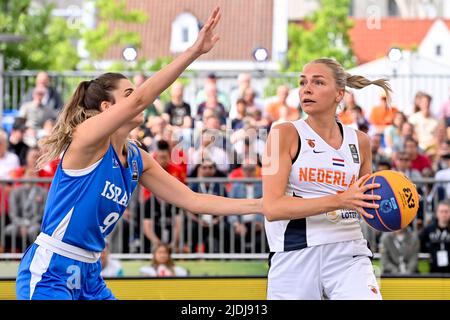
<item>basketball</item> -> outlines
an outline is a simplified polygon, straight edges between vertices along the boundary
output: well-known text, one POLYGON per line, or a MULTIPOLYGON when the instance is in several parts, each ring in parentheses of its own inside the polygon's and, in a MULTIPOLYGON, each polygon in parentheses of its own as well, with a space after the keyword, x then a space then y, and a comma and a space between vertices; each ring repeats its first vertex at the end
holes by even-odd
POLYGON ((366 194, 377 195, 381 196, 381 199, 373 202, 379 205, 379 209, 365 208, 366 212, 374 216, 374 219, 367 219, 363 216, 364 220, 373 228, 380 231, 388 232, 400 230, 408 226, 415 217, 419 207, 419 196, 415 185, 403 174, 399 172, 390 170, 384 170, 371 174, 363 184, 379 183, 381 187, 366 191, 366 194))

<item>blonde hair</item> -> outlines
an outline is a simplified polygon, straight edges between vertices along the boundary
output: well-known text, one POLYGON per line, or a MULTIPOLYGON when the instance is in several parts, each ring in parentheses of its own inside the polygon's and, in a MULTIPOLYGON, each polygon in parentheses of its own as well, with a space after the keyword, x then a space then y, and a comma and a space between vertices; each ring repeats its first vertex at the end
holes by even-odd
POLYGON ((100 108, 101 102, 106 101, 114 103, 114 99, 112 93, 117 87, 119 80, 127 78, 123 75, 118 73, 106 73, 93 80, 89 81, 83 81, 79 84, 74 93, 69 101, 64 107, 58 117, 55 125, 50 135, 38 142, 43 154, 38 158, 37 167, 41 168, 48 162, 58 158, 63 151, 68 147, 72 140, 74 131, 77 126, 89 118, 95 116, 101 112, 100 108))
POLYGON ((326 65, 332 71, 333 75, 336 82, 336 86, 341 89, 345 89, 345 87, 348 87, 356 89, 361 89, 370 85, 374 85, 378 86, 382 88, 386 94, 386 99, 388 103, 391 101, 391 94, 392 90, 389 83, 388 84, 388 79, 377 79, 372 81, 362 76, 356 75, 352 75, 346 72, 340 63, 333 59, 329 58, 320 58, 313 61, 309 63, 317 63, 326 65))

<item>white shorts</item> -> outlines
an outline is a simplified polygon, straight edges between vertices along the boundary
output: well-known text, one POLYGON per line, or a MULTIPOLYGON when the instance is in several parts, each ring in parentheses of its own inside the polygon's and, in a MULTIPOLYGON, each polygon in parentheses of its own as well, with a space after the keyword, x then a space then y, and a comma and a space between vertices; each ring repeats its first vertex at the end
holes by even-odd
POLYGON ((293 251, 283 252, 276 252, 271 256, 268 279, 267 300, 318 300, 322 299, 345 300, 378 300, 382 299, 371 261, 372 252, 368 249, 366 239, 357 240, 321 245, 293 251))

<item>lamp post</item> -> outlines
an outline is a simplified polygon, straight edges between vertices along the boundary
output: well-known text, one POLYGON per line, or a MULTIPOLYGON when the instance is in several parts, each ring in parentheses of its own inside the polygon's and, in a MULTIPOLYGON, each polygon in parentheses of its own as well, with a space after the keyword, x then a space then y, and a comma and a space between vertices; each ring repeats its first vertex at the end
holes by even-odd
MULTIPOLYGON (((4 85, 4 57, 2 52, 0 52, 0 123, 2 123, 3 112, 4 108, 4 91, 3 93, 4 85)), ((12 34, 0 34, 0 43, 17 43, 23 41, 26 37, 12 34)))
POLYGON ((395 78, 397 75, 397 71, 396 67, 398 63, 403 57, 403 52, 400 48, 396 47, 392 47, 389 51, 388 54, 388 58, 391 63, 392 63, 393 67, 393 77, 395 78))
POLYGON ((262 47, 258 47, 254 49, 252 53, 252 56, 256 63, 256 68, 260 75, 262 77, 264 73, 264 68, 263 70, 262 64, 268 60, 269 56, 268 50, 266 48, 262 47))

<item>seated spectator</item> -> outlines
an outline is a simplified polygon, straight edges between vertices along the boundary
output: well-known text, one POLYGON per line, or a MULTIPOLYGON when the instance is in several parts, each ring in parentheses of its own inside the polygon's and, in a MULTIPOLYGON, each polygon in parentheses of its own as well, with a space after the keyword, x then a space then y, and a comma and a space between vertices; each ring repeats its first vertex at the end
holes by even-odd
POLYGON ((401 112, 397 112, 395 116, 392 124, 387 127, 384 132, 384 139, 386 147, 385 149, 388 154, 392 154, 399 151, 403 148, 403 141, 401 135, 401 130, 403 125, 406 121, 406 116, 401 112))
POLYGON ((420 248, 420 242, 418 238, 409 228, 406 228, 395 232, 386 233, 382 236, 381 259, 382 272, 385 274, 397 274, 395 275, 404 274, 402 275, 417 273, 418 271, 418 256, 420 248))
POLYGON ((101 276, 104 278, 108 278, 123 277, 123 269, 119 260, 114 259, 110 257, 109 245, 107 241, 104 250, 102 251, 100 259, 102 267, 101 276))
POLYGON ((20 161, 18 156, 14 153, 8 151, 8 138, 6 132, 0 129, 0 180, 1 178, 5 179, 10 178, 10 173, 14 170, 20 167, 20 161))
POLYGON ((217 87, 210 85, 207 87, 205 87, 206 100, 199 105, 197 109, 197 115, 196 117, 199 121, 203 116, 203 114, 207 108, 208 109, 212 110, 219 116, 221 124, 226 124, 227 113, 224 106, 220 102, 218 99, 217 87))
POLYGON ((215 130, 214 131, 206 129, 204 129, 201 136, 200 141, 200 146, 196 149, 190 152, 189 158, 188 169, 188 174, 192 173, 195 167, 203 162, 203 159, 211 159, 214 163, 216 168, 223 173, 227 173, 229 169, 229 165, 231 162, 227 153, 224 147, 218 147, 215 143, 217 136, 221 136, 219 132, 215 130))
POLYGON ((29 147, 24 141, 24 136, 26 129, 25 123, 20 120, 23 118, 16 118, 11 131, 9 138, 9 145, 8 150, 16 154, 19 158, 21 165, 24 165, 26 161, 26 155, 28 151, 29 147))
POLYGON ((391 164, 388 160, 387 162, 379 162, 378 165, 378 169, 379 171, 386 170, 391 170, 392 168, 391 164))
MULTIPOLYGON (((10 172, 10 177, 14 179, 18 179, 26 177, 48 178, 53 177, 54 173, 47 171, 47 168, 39 169, 37 167, 37 162, 41 154, 39 148, 33 147, 28 149, 26 156, 25 163, 24 165, 10 172)), ((39 183, 37 184, 43 187, 49 188, 49 183, 39 183)))
POLYGON ((349 126, 355 129, 355 130, 359 130, 364 131, 363 127, 364 128, 368 128, 370 127, 370 123, 368 121, 364 116, 364 114, 362 108, 358 106, 356 106, 350 111, 352 122, 347 126, 349 126))
POLYGON ((176 81, 171 88, 171 100, 166 104, 164 112, 162 116, 165 117, 167 122, 174 126, 185 128, 192 128, 193 124, 193 121, 191 117, 191 110, 190 105, 183 100, 184 87, 182 83, 176 81))
POLYGON ((210 87, 216 88, 217 95, 217 99, 224 108, 225 111, 228 112, 230 107, 229 98, 228 100, 228 95, 221 91, 217 89, 217 77, 215 73, 209 73, 205 79, 204 85, 203 88, 198 91, 196 97, 195 102, 197 106, 201 105, 203 103, 208 100, 207 99, 208 91, 210 87))
POLYGON ((404 145, 404 150, 408 155, 411 161, 411 169, 415 169, 421 173, 425 177, 430 177, 432 174, 431 162, 426 155, 420 153, 417 141, 412 138, 406 138, 404 145))
POLYGON ((401 151, 396 154, 395 159, 395 170, 403 173, 408 179, 413 180, 419 180, 423 177, 422 176, 419 171, 413 168, 412 167, 412 162, 410 157, 409 154, 404 151, 401 151))
MULTIPOLYGON (((214 216, 207 213, 200 215, 195 215, 188 212, 188 217, 185 226, 186 233, 185 236, 188 240, 192 239, 191 247, 189 248, 190 252, 202 252, 219 253, 222 244, 227 253, 229 249, 229 241, 225 240, 221 243, 221 221, 226 222, 227 218, 223 216, 214 216)), ((224 177, 224 174, 219 172, 213 160, 204 158, 201 164, 197 165, 193 172, 192 177, 201 178, 205 178, 224 177)), ((218 195, 227 197, 227 193, 220 183, 208 182, 197 182, 189 184, 190 189, 198 193, 218 195)), ((223 228, 224 236, 222 239, 229 239, 229 230, 226 223, 223 228)))
POLYGON ((389 106, 387 100, 386 93, 383 91, 380 96, 380 104, 372 107, 371 112, 369 119, 370 124, 374 126, 377 133, 383 134, 384 131, 387 126, 392 124, 395 115, 398 111, 397 108, 389 106))
POLYGON ((46 137, 50 135, 53 129, 55 124, 55 120, 53 119, 47 119, 44 123, 42 128, 37 131, 37 133, 36 138, 39 140, 46 137))
MULTIPOLYGON (((154 102, 147 107, 144 112, 144 122, 147 122, 148 118, 151 117, 157 117, 161 115, 162 112, 163 114, 164 108, 163 104, 161 101, 159 97, 157 97, 154 102)), ((147 77, 142 73, 137 73, 133 78, 133 83, 135 84, 136 88, 143 84, 147 79, 147 77)))
MULTIPOLYGON (((27 245, 35 240, 40 231, 40 227, 47 196, 47 188, 40 186, 35 183, 23 183, 19 186, 17 186, 12 189, 9 196, 9 216, 11 223, 6 228, 6 234, 12 237, 16 237, 19 236, 27 245)), ((37 178, 38 176, 37 172, 33 170, 26 170, 23 178, 37 178)), ((33 149, 31 149, 29 155, 33 153, 33 149)))
POLYGON ((37 74, 36 79, 35 87, 30 89, 27 94, 24 100, 26 102, 33 100, 33 93, 36 88, 39 87, 44 89, 44 95, 42 99, 42 103, 44 107, 51 109, 55 109, 57 110, 61 109, 63 105, 63 101, 59 92, 53 87, 49 84, 51 83, 50 78, 47 72, 42 71, 37 74))
POLYGON ((189 271, 184 268, 179 266, 176 266, 171 256, 171 249, 169 245, 163 243, 159 243, 153 251, 153 257, 150 266, 144 266, 140 268, 140 273, 142 276, 155 277, 172 277, 179 276, 183 277, 189 275, 189 271))
POLYGON ((256 126, 256 122, 250 118, 246 118, 244 121, 244 127, 241 129, 236 131, 231 135, 230 140, 236 153, 238 159, 242 159, 248 156, 252 157, 254 159, 259 159, 264 152, 265 146, 265 142, 260 138, 258 130, 256 126))
MULTIPOLYGON (((438 200, 450 199, 450 182, 446 182, 438 183, 438 182, 432 187, 434 188, 438 195, 438 200)), ((448 168, 437 171, 435 177, 436 180, 449 181, 450 181, 450 152, 449 152, 441 157, 447 161, 447 167, 448 168)))
POLYGON ((390 160, 388 156, 386 156, 381 147, 382 138, 381 134, 377 133, 370 137, 371 141, 372 161, 372 168, 374 172, 379 171, 378 165, 382 162, 390 162, 390 160))
POLYGON ((421 252, 428 253, 430 254, 430 273, 450 273, 449 253, 450 251, 450 203, 448 199, 439 203, 436 213, 436 221, 431 225, 423 229, 420 235, 421 245, 421 252))
POLYGON ((432 98, 429 94, 424 94, 419 98, 418 103, 419 111, 411 115, 408 120, 415 128, 417 134, 419 147, 426 152, 431 148, 436 147, 437 142, 435 136, 438 125, 438 120, 432 116, 430 111, 432 98))
POLYGON ((286 85, 282 85, 277 88, 277 96, 276 100, 268 104, 266 108, 266 113, 268 117, 271 122, 278 121, 280 118, 280 113, 281 111, 286 121, 291 121, 296 120, 300 117, 298 111, 295 107, 288 105, 287 100, 289 93, 289 87, 286 85))
POLYGON ((236 108, 237 114, 235 118, 233 119, 232 120, 232 130, 237 130, 242 128, 243 126, 243 120, 246 116, 246 108, 247 106, 245 100, 241 99, 238 99, 236 103, 236 108))
POLYGON ((354 116, 352 112, 352 110, 356 107, 360 107, 356 102, 353 91, 346 91, 344 97, 344 107, 342 111, 340 112, 338 117, 340 122, 345 125, 349 125, 353 123, 354 123, 354 116))
POLYGON ((49 119, 56 119, 57 115, 57 111, 53 107, 47 106, 43 103, 43 99, 46 92, 45 88, 41 87, 36 87, 33 92, 32 101, 27 102, 21 105, 19 112, 19 116, 26 119, 26 127, 36 131, 43 127, 44 122, 49 119))
MULTIPOLYGON (((250 215, 229 216, 228 221, 235 235, 235 251, 242 253, 259 253, 263 252, 262 247, 262 241, 265 241, 265 236, 263 235, 264 221, 264 216, 261 214, 248 214, 250 215)), ((233 184, 230 195, 231 198, 246 199, 262 198, 262 183, 251 183, 237 182, 233 184)), ((257 166, 248 161, 242 165, 243 178, 257 178, 257 166)))

